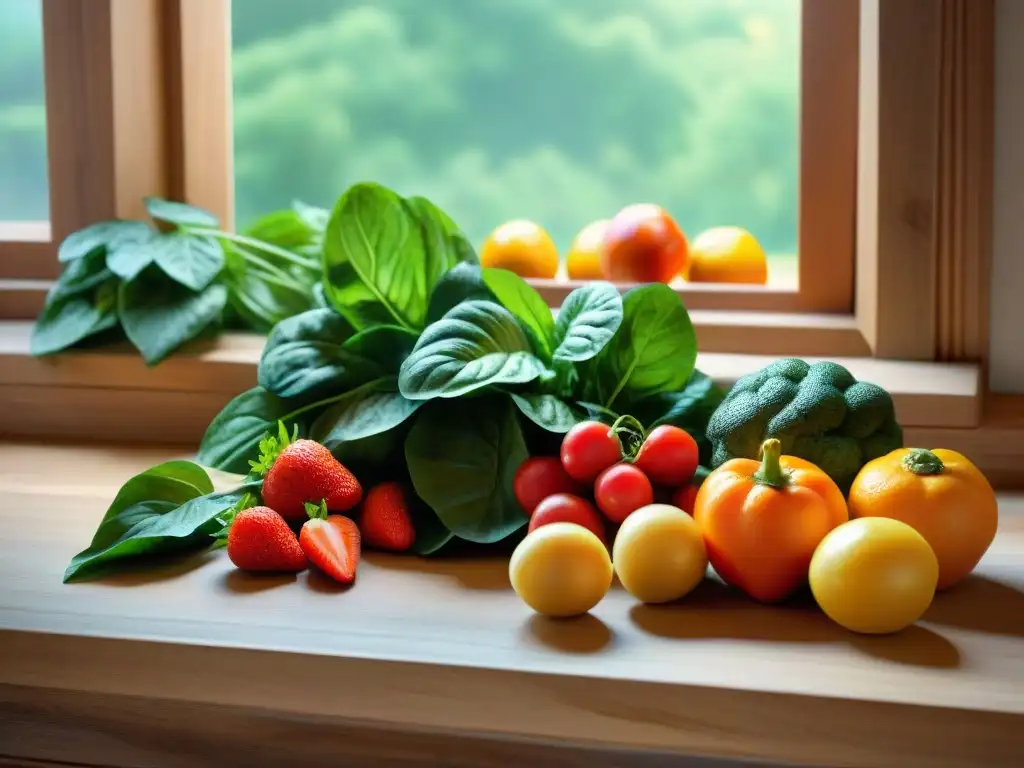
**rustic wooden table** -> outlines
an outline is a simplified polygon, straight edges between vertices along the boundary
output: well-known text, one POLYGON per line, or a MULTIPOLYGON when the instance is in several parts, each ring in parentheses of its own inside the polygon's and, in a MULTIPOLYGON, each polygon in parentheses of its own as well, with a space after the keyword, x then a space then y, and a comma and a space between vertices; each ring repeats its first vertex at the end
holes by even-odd
POLYGON ((641 607, 617 586, 590 616, 566 622, 531 615, 510 590, 503 560, 430 560, 370 554, 347 592, 315 574, 257 578, 233 570, 223 551, 97 582, 61 585, 61 574, 71 556, 89 541, 98 519, 121 483, 138 470, 181 453, 166 449, 54 446, 3 442, 0 454, 0 753, 11 765, 49 763, 126 766, 418 764, 471 765, 668 765, 680 756, 704 758, 685 765, 751 760, 836 766, 911 766, 1024 765, 1024 497, 1002 497, 1000 533, 975 577, 939 598, 920 624, 892 637, 862 637, 846 633, 809 605, 769 608, 756 605, 710 581, 677 606, 641 607))

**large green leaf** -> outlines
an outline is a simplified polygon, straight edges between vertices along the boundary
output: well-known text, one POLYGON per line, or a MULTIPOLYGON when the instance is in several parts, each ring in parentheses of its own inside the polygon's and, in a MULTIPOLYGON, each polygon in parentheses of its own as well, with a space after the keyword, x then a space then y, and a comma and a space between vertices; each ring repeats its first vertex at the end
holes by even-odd
POLYGON ((437 254, 438 260, 444 264, 445 270, 453 268, 460 263, 478 264, 477 254, 467 238, 450 217, 426 198, 420 197, 407 198, 406 203, 420 223, 423 233, 425 248, 437 254))
POLYGON ((512 487, 515 471, 529 455, 510 398, 499 396, 472 399, 466 401, 429 403, 417 417, 405 445, 406 460, 417 494, 430 506, 447 529, 459 537, 473 542, 488 543, 499 541, 525 525, 527 520, 515 498, 512 487))
POLYGON ((117 323, 116 303, 117 299, 116 279, 109 279, 96 288, 61 295, 55 291, 51 293, 33 328, 30 344, 30 352, 36 356, 51 354, 73 346, 86 338, 115 327, 117 323))
POLYGON ((401 368, 399 382, 401 394, 410 399, 452 398, 460 396, 489 385, 527 383, 539 377, 545 370, 543 363, 533 355, 528 339, 514 316, 502 306, 491 302, 475 300, 460 304, 426 329, 401 368))
POLYGON ((559 309, 554 332, 555 351, 553 356, 555 360, 578 362, 589 360, 601 352, 620 327, 623 317, 623 302, 618 290, 609 282, 592 282, 571 292, 559 309))
POLYGON ((506 269, 487 268, 483 270, 483 281, 499 302, 521 322, 533 342, 535 353, 547 362, 551 360, 555 337, 555 324, 551 309, 537 292, 522 277, 506 269))
POLYGON ((354 362, 343 352, 342 344, 356 332, 347 320, 332 309, 312 309, 281 321, 272 330, 262 353, 258 373, 259 383, 266 389, 283 397, 290 397, 312 391, 321 391, 343 375, 354 362))
POLYGON ((713 448, 705 433, 712 414, 725 397, 726 392, 699 370, 695 370, 685 386, 681 391, 657 393, 632 405, 631 413, 649 428, 667 424, 679 427, 687 431, 699 445, 701 464, 710 465, 713 448))
POLYGON ((385 376, 347 392, 321 414, 311 427, 310 436, 334 451, 341 443, 354 441, 389 431, 405 422, 424 402, 406 399, 398 391, 397 376, 385 376))
POLYGON ((148 213, 153 219, 171 223, 180 227, 198 227, 215 228, 219 226, 218 218, 207 210, 181 202, 171 201, 157 197, 145 197, 144 202, 148 213))
POLYGON ((106 261, 108 268, 115 274, 123 279, 128 280, 132 279, 153 262, 163 237, 160 233, 147 227, 144 234, 132 239, 123 239, 108 245, 106 261))
POLYGON ((481 267, 469 262, 458 264, 446 273, 436 285, 430 298, 427 317, 427 324, 435 322, 456 306, 464 302, 473 300, 496 301, 494 295, 484 282, 481 267))
POLYGON ((561 434, 569 431, 577 422, 582 420, 564 400, 552 394, 523 394, 513 393, 511 397, 521 412, 537 425, 548 431, 561 434))
POLYGON ((211 236, 193 234, 183 231, 175 231, 161 236, 152 242, 153 260, 165 274, 182 285, 196 291, 202 290, 211 283, 224 266, 224 252, 219 242, 211 236))
POLYGON ((134 346, 139 350, 147 364, 155 365, 184 343, 197 337, 213 323, 219 320, 226 304, 227 292, 224 286, 217 284, 211 285, 198 293, 170 280, 154 267, 150 267, 133 280, 121 285, 118 298, 118 310, 125 333, 134 346))
POLYGON ((689 379, 695 364, 697 352, 696 336, 688 314, 679 295, 665 284, 656 283, 637 287, 629 291, 623 299, 623 321, 615 335, 598 356, 587 362, 583 374, 585 398, 618 412, 628 412, 629 405, 653 394, 676 391, 682 388, 689 379))
POLYGON ((146 237, 152 230, 147 224, 138 221, 113 220, 95 223, 71 234, 63 240, 58 249, 58 261, 63 262, 71 262, 120 243, 146 237))
POLYGON ((340 198, 332 214, 325 237, 324 252, 326 275, 325 291, 332 303, 357 329, 383 323, 395 324, 410 329, 418 329, 424 325, 429 297, 434 285, 448 267, 447 252, 426 247, 422 228, 415 211, 399 195, 377 184, 365 183, 353 186, 340 198))

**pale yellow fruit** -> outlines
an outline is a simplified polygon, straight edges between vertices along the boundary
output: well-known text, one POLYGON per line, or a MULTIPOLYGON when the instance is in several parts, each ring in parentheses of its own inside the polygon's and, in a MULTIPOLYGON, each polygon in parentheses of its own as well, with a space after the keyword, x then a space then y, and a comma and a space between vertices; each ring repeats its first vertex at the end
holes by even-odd
POLYGON ((852 520, 833 529, 819 544, 810 562, 809 579, 812 592, 820 607, 832 620, 854 632, 877 634, 897 632, 914 623, 927 610, 933 599, 939 576, 938 560, 927 541, 908 524, 893 519, 878 517, 866 517, 852 520))
POLYGON ((579 231, 572 243, 566 259, 567 274, 570 279, 581 280, 600 280, 604 277, 600 262, 605 235, 610 221, 606 219, 602 219, 592 222, 579 231))
POLYGON ((519 597, 531 608, 541 614, 553 617, 568 617, 586 613, 602 599, 610 587, 613 575, 612 564, 606 547, 592 532, 574 523, 558 522, 542 526, 529 533, 514 551, 509 564, 509 574, 512 586, 519 597))
POLYGON ((614 570, 623 586, 632 596, 645 603, 661 603, 679 599, 693 590, 705 576, 708 560, 705 544, 699 529, 693 518, 677 507, 666 504, 651 504, 637 510, 627 517, 618 531, 613 546, 614 570))
POLYGON ((746 230, 735 226, 720 226, 703 231, 691 244, 689 260, 683 271, 683 278, 690 282, 745 283, 752 284, 765 284, 768 278, 767 259, 762 247, 753 235, 746 230))

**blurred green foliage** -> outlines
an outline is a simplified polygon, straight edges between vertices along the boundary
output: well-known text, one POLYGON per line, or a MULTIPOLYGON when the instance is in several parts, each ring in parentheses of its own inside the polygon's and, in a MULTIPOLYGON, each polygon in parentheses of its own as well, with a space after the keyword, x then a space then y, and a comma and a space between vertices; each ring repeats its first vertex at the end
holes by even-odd
MULTIPOLYGON (((527 216, 547 227, 563 250, 579 227, 634 201, 655 201, 670 209, 690 236, 711 225, 734 223, 750 228, 769 252, 794 252, 797 230, 800 0, 287 0, 234 0, 232 8, 237 214, 240 227, 269 210, 288 207, 293 198, 328 207, 348 185, 361 180, 376 180, 406 195, 426 195, 454 217, 476 244, 502 220, 527 216)), ((0 0, 0 218, 23 216, 45 204, 45 181, 40 188, 39 157, 45 163, 38 33, 24 18, 38 22, 38 0, 0 0)))

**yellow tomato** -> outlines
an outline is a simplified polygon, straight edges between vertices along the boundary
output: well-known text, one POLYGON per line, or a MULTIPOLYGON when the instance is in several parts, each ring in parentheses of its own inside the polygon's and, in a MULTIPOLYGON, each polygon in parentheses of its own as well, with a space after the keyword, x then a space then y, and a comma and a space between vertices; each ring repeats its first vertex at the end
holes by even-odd
POLYGON ((888 518, 860 518, 840 525, 823 539, 812 557, 809 572, 809 582, 816 601, 829 617, 846 628, 856 632, 876 634, 896 632, 914 623, 932 603, 940 573, 937 558, 926 540, 907 524, 888 518))
POLYGON ((765 284, 767 280, 767 261, 764 251, 754 236, 743 228, 732 226, 723 226, 709 229, 701 233, 690 245, 690 259, 683 272, 684 279, 690 282, 709 282, 765 284))
POLYGON ((676 507, 665 504, 651 504, 636 510, 625 519, 616 536, 613 547, 613 563, 615 571, 624 588, 637 599, 646 603, 660 603, 679 599, 694 589, 704 577, 708 562, 705 544, 699 528, 691 516, 676 507))
POLYGON ((567 274, 570 279, 581 280, 598 280, 603 279, 603 273, 600 262, 606 232, 609 224, 609 220, 601 219, 590 223, 577 234, 570 247, 566 262, 567 274))
POLYGON ((567 617, 586 613, 598 603, 610 588, 613 575, 612 565, 606 546, 590 531, 574 523, 557 522, 542 526, 529 533, 516 548, 510 560, 509 573, 513 589, 528 606, 539 613, 554 617, 567 617))
POLYGON ((556 275, 559 259, 557 248, 549 235, 544 229, 534 222, 520 219, 507 222, 496 228, 485 240, 480 255, 481 266, 506 269, 526 278, 552 278, 556 275))

